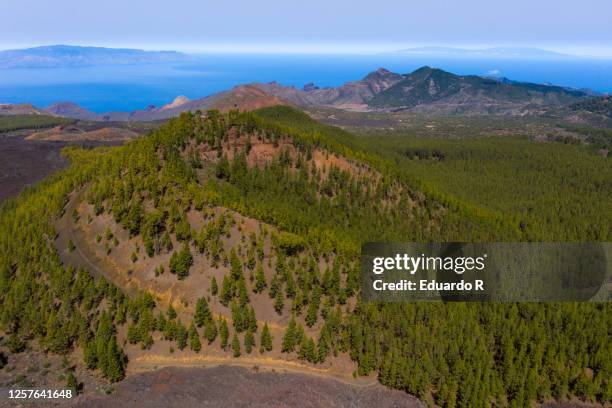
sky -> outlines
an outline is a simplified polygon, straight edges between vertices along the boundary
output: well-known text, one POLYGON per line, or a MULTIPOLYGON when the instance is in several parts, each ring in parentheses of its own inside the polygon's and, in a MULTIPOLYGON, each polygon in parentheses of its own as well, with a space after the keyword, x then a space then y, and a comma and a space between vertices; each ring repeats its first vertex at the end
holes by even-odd
POLYGON ((579 55, 612 56, 612 1, 608 0, 497 0, 388 0, 379 2, 358 0, 183 0, 162 1, 142 0, 107 0, 95 3, 83 0, 0 0, 0 49, 56 44, 89 45, 151 49, 173 49, 181 51, 375 53, 416 46, 454 46, 472 48, 495 46, 531 46, 579 55))

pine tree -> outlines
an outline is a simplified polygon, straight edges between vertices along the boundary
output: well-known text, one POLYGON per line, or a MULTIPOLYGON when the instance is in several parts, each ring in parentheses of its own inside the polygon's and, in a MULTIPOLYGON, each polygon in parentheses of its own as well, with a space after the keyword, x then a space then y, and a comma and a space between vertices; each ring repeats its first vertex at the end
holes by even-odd
POLYGON ((249 301, 248 293, 244 279, 240 279, 237 283, 237 287, 238 295, 240 302, 241 305, 246 305, 249 301))
POLYGON ((191 254, 188 241, 185 241, 179 254, 178 261, 178 268, 176 272, 178 279, 181 280, 185 278, 189 275, 189 271, 193 263, 193 258, 191 254))
POLYGON ((226 307, 234 296, 234 283, 229 275, 224 275, 223 279, 220 298, 221 303, 226 307))
MULTIPOLYGON (((247 266, 251 271, 255 268, 256 264, 256 257, 254 249, 251 246, 248 250, 247 255, 247 266)), ((252 271, 250 276, 252 277, 252 271)))
POLYGON ((309 361, 313 363, 316 359, 314 340, 307 336, 303 336, 301 340, 298 355, 300 359, 309 361))
POLYGON ((277 275, 276 273, 272 279, 269 291, 269 296, 271 299, 275 299, 278 293, 281 289, 281 286, 277 275))
POLYGON ((247 316, 246 327, 255 332, 257 331, 257 320, 255 310, 253 306, 252 305, 248 308, 247 312, 247 316))
POLYGON ((64 327, 63 320, 54 312, 49 314, 46 326, 46 330, 45 343, 49 351, 60 354, 66 353, 71 346, 71 342, 68 336, 68 334, 64 327))
POLYGON ((234 282, 237 282, 244 279, 242 269, 242 265, 237 255, 235 248, 232 247, 230 255, 230 269, 231 277, 234 282))
POLYGON ((122 352, 119 348, 114 337, 107 345, 106 360, 105 368, 103 372, 106 378, 111 382, 115 382, 119 381, 124 378, 125 374, 125 357, 122 352))
POLYGON ((327 338, 328 337, 324 335, 320 335, 317 347, 317 363, 321 363, 325 362, 329 349, 327 338))
POLYGON ((250 327, 246 332, 245 335, 244 340, 245 350, 249 355, 252 351, 252 349, 255 344, 255 340, 254 333, 250 327))
POLYGON ((240 342, 237 333, 234 333, 234 335, 232 341, 232 347, 233 357, 235 358, 240 357, 241 354, 240 349, 240 342))
POLYGON ((211 312, 209 308, 208 303, 204 297, 198 299, 196 306, 196 310, 194 315, 194 319, 198 327, 202 327, 207 322, 212 319, 211 312))
POLYGON ((169 262, 169 269, 171 273, 176 274, 178 269, 180 268, 179 263, 179 255, 175 250, 171 255, 169 262))
POLYGON ((176 335, 177 339, 177 345, 179 349, 180 350, 182 350, 186 347, 187 343, 188 335, 187 330, 181 321, 179 320, 177 324, 177 330, 176 335))
POLYGON ((265 276, 262 264, 260 263, 257 267, 255 275, 255 280, 254 291, 255 293, 259 293, 263 291, 267 285, 265 276))
POLYGON ((224 350, 228 349, 227 348, 228 343, 229 331, 226 319, 224 318, 220 318, 220 328, 221 348, 224 350))
POLYGON ((164 339, 167 340, 174 340, 176 339, 177 329, 177 324, 176 320, 170 320, 166 322, 166 323, 163 334, 164 334, 164 339))
POLYGON ((97 357, 96 346, 95 341, 91 340, 87 341, 83 349, 83 359, 87 368, 91 369, 95 369, 97 365, 97 357))
POLYGON ((275 311, 276 311, 278 315, 282 315, 283 310, 284 306, 284 295, 282 290, 278 290, 276 293, 274 304, 275 311))
POLYGON ((297 324, 295 332, 294 343, 297 347, 305 336, 306 336, 305 333, 303 326, 301 324, 297 324))
POLYGON ((215 339, 217 335, 217 327, 213 319, 210 319, 210 320, 206 322, 204 330, 204 336, 207 340, 210 345, 215 339))
POLYGON ((331 312, 331 300, 328 296, 323 303, 323 306, 321 310, 321 316, 324 318, 322 319, 327 319, 331 312))
POLYGON ((281 351, 288 353, 295 351, 296 331, 296 323, 295 318, 293 315, 284 336, 282 340, 282 344, 281 351))
POLYGON ((246 327, 245 321, 249 322, 248 321, 248 316, 244 312, 243 307, 234 299, 231 304, 231 313, 233 325, 234 329, 239 333, 243 331, 246 327))
POLYGON ((104 375, 108 377, 107 372, 110 359, 108 353, 109 347, 112 342, 115 342, 113 334, 112 323, 110 316, 107 312, 103 312, 100 317, 98 324, 95 341, 96 353, 97 367, 100 368, 104 375))
POLYGON ((262 354, 266 351, 271 351, 273 346, 272 341, 272 337, 269 330, 267 323, 265 323, 263 328, 262 330, 260 342, 260 353, 263 353, 262 354))
POLYGON ((166 319, 163 313, 161 312, 160 311, 156 319, 156 329, 161 332, 164 332, 166 324, 166 319))
POLYGON ((198 332, 193 322, 192 322, 189 328, 189 332, 188 334, 190 347, 192 351, 199 352, 201 349, 201 343, 200 341, 198 332))
POLYGON ((308 307, 305 318, 306 324, 311 328, 316 322, 318 317, 318 313, 320 300, 320 288, 315 288, 313 295, 308 307))

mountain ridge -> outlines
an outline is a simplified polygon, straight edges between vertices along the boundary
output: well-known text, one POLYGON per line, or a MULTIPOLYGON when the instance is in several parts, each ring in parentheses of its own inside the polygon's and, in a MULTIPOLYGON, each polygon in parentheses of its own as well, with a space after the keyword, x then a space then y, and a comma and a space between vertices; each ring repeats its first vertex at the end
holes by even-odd
MULTIPOLYGON (((35 112, 86 120, 119 121, 146 121, 167 119, 188 111, 215 109, 226 111, 230 109, 250 110, 277 105, 296 106, 306 108, 331 108, 362 112, 380 112, 409 111, 431 114, 466 114, 470 115, 493 114, 511 115, 542 114, 552 109, 568 106, 598 95, 591 91, 566 88, 560 86, 513 81, 506 78, 495 78, 472 75, 459 75, 437 68, 424 66, 408 74, 394 73, 382 67, 369 73, 361 79, 347 82, 340 86, 320 88, 313 83, 308 83, 301 89, 294 86, 285 86, 277 82, 245 84, 201 98, 189 99, 181 95, 173 101, 160 107, 150 106, 145 109, 128 112, 93 113, 71 102, 55 103, 45 109, 27 108, 35 112)), ((4 104, 0 114, 10 114, 14 111, 23 112, 25 105, 14 105, 4 104)))
POLYGON ((474 75, 456 75, 440 69, 428 67, 423 67, 404 77, 404 80, 390 88, 375 95, 368 103, 370 108, 400 110, 418 108, 446 113, 505 113, 510 112, 519 113, 548 106, 556 106, 570 103, 587 96, 585 92, 576 90, 570 90, 556 86, 517 82, 482 77, 474 75))
POLYGON ((457 114, 485 114, 489 113, 522 114, 542 111, 551 106, 560 106, 575 102, 590 95, 588 92, 555 86, 511 81, 507 79, 486 78, 474 75, 458 75, 436 68, 425 66, 407 74, 395 74, 383 68, 366 75, 363 79, 347 83, 337 88, 328 88, 320 89, 312 86, 305 90, 299 90, 293 87, 283 87, 276 83, 255 85, 272 94, 288 100, 300 106, 326 106, 349 110, 378 111, 413 110, 430 113, 457 114))

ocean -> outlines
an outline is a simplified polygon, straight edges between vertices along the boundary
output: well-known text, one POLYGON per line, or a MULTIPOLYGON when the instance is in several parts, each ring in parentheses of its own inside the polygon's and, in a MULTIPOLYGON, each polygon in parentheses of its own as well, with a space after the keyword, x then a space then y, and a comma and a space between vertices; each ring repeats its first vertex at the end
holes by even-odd
POLYGON ((517 81, 544 83, 576 88, 586 88, 603 93, 612 93, 612 59, 584 59, 572 58, 552 60, 485 59, 481 58, 435 58, 394 55, 244 55, 197 55, 187 62, 171 64, 94 66, 90 67, 55 68, 0 69, 0 103, 31 103, 38 107, 45 107, 55 102, 73 102, 98 113, 110 111, 128 111, 145 108, 150 105, 160 106, 170 102, 178 95, 184 95, 191 99, 203 97, 232 87, 239 84, 276 81, 284 85, 302 86, 307 83, 312 82, 319 86, 337 86, 349 81, 360 79, 377 68, 383 67, 395 72, 408 73, 424 65, 440 68, 458 74, 472 74, 484 76, 501 76, 517 81))

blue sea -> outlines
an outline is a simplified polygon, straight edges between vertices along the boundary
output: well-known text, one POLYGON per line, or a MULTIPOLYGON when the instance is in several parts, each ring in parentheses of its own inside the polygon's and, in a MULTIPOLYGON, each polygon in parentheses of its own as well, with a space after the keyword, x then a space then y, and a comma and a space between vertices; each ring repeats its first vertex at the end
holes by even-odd
POLYGON ((193 57, 190 61, 172 64, 104 66, 61 68, 0 69, 0 103, 31 103, 39 107, 45 107, 55 102, 74 102, 95 112, 126 111, 145 108, 150 105, 160 106, 170 102, 178 95, 184 95, 191 99, 206 96, 244 83, 276 81, 284 85, 302 86, 312 81, 319 86, 335 86, 364 77, 367 73, 381 67, 400 73, 407 73, 425 65, 436 67, 458 74, 472 74, 486 76, 501 76, 518 81, 545 83, 576 88, 587 88, 604 93, 612 93, 612 59, 583 59, 573 58, 553 60, 479 59, 448 59, 393 55, 369 55, 365 56, 335 55, 199 55, 193 57))

